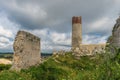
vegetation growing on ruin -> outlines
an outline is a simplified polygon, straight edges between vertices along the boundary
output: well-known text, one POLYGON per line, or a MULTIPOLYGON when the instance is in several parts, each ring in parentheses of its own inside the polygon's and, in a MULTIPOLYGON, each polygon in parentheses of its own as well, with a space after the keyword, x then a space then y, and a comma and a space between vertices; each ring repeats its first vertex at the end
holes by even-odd
POLYGON ((45 62, 38 66, 34 66, 26 70, 21 70, 21 72, 10 71, 8 70, 4 70, 0 72, 0 80, 119 80, 120 78, 120 58, 119 49, 118 51, 117 49, 116 54, 113 54, 108 52, 101 54, 97 54, 93 56, 82 56, 79 60, 74 57, 71 52, 67 53, 64 55, 55 55, 51 57, 48 58, 45 62))

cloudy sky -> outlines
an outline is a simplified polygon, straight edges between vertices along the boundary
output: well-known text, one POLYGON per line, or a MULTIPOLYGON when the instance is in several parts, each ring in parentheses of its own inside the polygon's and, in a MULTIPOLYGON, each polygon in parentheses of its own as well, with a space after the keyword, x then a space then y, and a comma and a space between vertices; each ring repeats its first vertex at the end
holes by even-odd
POLYGON ((94 43, 105 43, 107 38, 111 35, 111 31, 115 23, 115 20, 119 17, 120 13, 120 0, 0 0, 0 52, 5 51, 5 52, 12 51, 13 51, 12 45, 16 34, 18 30, 23 30, 28 31, 40 37, 41 39, 41 44, 42 52, 50 52, 56 50, 60 50, 62 49, 69 50, 71 45, 71 26, 72 28, 71 22, 72 16, 82 16, 82 27, 83 43, 85 44, 94 43))

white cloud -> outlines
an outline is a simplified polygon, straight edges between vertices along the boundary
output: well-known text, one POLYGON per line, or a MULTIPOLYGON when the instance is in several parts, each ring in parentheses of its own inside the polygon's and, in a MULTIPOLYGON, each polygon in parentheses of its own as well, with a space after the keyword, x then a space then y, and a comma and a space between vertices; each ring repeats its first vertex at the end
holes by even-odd
POLYGON ((12 42, 8 44, 5 44, 0 42, 0 52, 12 52, 13 51, 13 47, 11 46, 13 45, 12 42))
POLYGON ((13 35, 11 31, 3 28, 3 26, 0 26, 0 35, 3 36, 8 37, 12 37, 13 35))
POLYGON ((111 35, 112 29, 115 23, 115 20, 113 18, 109 17, 103 17, 97 20, 92 22, 93 23, 88 24, 86 28, 89 28, 89 30, 86 30, 86 33, 94 33, 94 34, 98 33, 104 35, 108 35, 106 36, 111 35))
MULTIPOLYGON (((96 29, 97 28, 101 28, 101 26, 103 26, 110 21, 109 20, 109 19, 105 17, 97 21, 95 21, 95 22, 91 24, 92 28, 96 29)), ((102 27, 102 29, 103 29, 103 28, 102 27)))
POLYGON ((0 37, 0 42, 5 43, 9 43, 11 41, 9 39, 4 37, 0 37))
POLYGON ((70 34, 68 33, 62 33, 52 32, 50 36, 51 36, 51 40, 52 39, 54 44, 69 45, 71 44, 70 34))
POLYGON ((9 39, 4 37, 0 37, 0 50, 2 50, 9 51, 7 50, 12 51, 12 48, 13 42, 9 40, 9 39))
POLYGON ((37 29, 35 30, 30 30, 30 32, 38 36, 44 38, 42 37, 47 37, 48 33, 48 29, 37 29))
POLYGON ((50 52, 49 51, 51 52, 55 50, 60 50, 65 49, 63 50, 67 49, 66 50, 70 49, 71 42, 70 33, 60 33, 53 31, 52 31, 48 29, 38 29, 36 30, 32 30, 28 31, 34 34, 35 35, 36 35, 41 38, 41 48, 43 52, 48 52, 46 51, 50 52))
POLYGON ((0 51, 12 51, 12 49, 13 39, 14 39, 16 34, 20 27, 21 26, 9 20, 7 14, 4 12, 0 12, 0 51))
POLYGON ((106 43, 106 41, 108 37, 109 36, 105 36, 93 35, 84 35, 83 38, 83 44, 95 44, 102 43, 106 43))
POLYGON ((3 36, 10 38, 14 38, 14 37, 16 33, 20 27, 21 26, 13 22, 8 19, 8 15, 4 12, 0 12, 0 35, 3 36))

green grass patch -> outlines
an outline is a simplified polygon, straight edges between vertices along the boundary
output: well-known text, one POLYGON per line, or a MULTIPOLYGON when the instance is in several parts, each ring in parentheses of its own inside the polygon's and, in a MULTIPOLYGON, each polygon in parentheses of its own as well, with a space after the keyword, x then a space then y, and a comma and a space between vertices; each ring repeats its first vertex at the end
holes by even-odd
POLYGON ((73 53, 66 53, 65 55, 61 55, 55 56, 55 55, 50 57, 43 63, 37 66, 30 67, 29 69, 21 70, 21 72, 11 71, 7 70, 11 67, 1 66, 0 67, 1 68, 5 67, 4 68, 0 73, 0 80, 119 80, 120 78, 120 56, 119 52, 115 54, 104 53, 102 54, 97 54, 93 56, 82 56, 79 60, 75 58, 72 54, 73 53))

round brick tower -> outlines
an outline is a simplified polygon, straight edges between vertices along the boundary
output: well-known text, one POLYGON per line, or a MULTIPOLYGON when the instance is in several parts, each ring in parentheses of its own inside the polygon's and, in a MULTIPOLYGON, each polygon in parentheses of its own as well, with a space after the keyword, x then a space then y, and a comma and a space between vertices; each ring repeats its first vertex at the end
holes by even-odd
POLYGON ((79 46, 82 42, 82 27, 81 20, 81 16, 77 17, 75 16, 73 17, 72 18, 72 48, 74 48, 79 47, 79 46))

